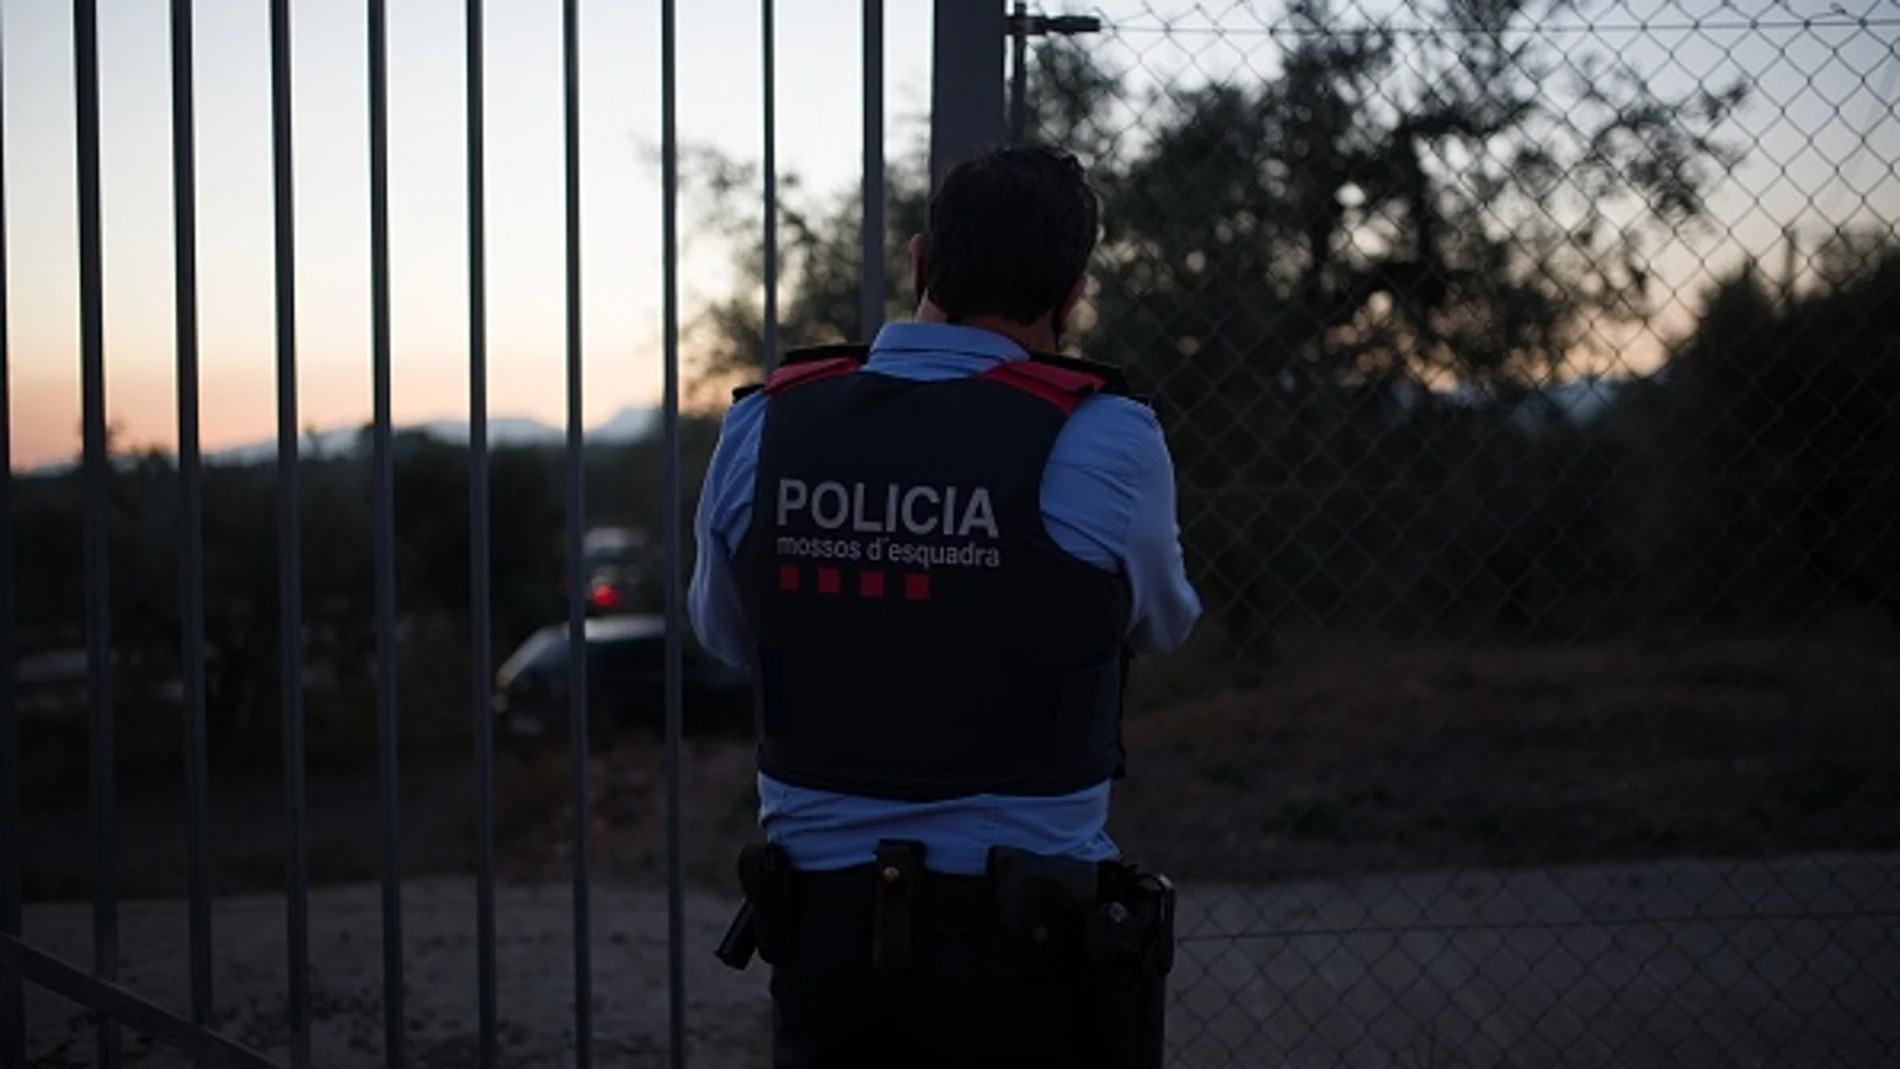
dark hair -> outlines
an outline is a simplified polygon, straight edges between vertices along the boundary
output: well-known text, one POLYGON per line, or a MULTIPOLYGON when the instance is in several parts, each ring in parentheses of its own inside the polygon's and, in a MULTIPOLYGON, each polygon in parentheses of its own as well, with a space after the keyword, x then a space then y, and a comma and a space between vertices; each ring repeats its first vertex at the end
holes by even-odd
POLYGON ((1080 163, 1068 153, 1035 145, 992 148, 960 161, 947 172, 930 200, 925 238, 925 292, 953 323, 979 314, 999 314, 1015 322, 1028 323, 1056 309, 1086 268, 1097 241, 1100 207, 1080 163))

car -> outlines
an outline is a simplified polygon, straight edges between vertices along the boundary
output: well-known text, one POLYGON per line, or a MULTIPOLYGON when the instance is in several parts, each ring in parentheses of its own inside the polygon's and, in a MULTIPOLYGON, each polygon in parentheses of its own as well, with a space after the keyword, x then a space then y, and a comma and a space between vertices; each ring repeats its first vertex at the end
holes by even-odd
POLYGON ((643 529, 628 527, 594 527, 585 532, 581 559, 584 581, 584 612, 588 617, 601 617, 655 612, 664 602, 660 558, 643 529))
POLYGON ((595 569, 587 580, 586 614, 595 617, 623 615, 631 611, 650 606, 651 602, 648 586, 639 568, 632 566, 609 567, 603 566, 595 569))
MULTIPOLYGON (((590 733, 598 743, 632 731, 660 734, 664 728, 665 676, 664 672, 665 618, 657 615, 613 615, 587 618, 583 626, 590 733)), ((505 660, 496 674, 493 702, 497 732, 518 744, 566 737, 570 711, 570 640, 566 623, 540 627, 505 660)), ((689 636, 682 636, 682 730, 688 734, 740 734, 750 730, 752 711, 751 674, 726 664, 705 651, 689 636)))

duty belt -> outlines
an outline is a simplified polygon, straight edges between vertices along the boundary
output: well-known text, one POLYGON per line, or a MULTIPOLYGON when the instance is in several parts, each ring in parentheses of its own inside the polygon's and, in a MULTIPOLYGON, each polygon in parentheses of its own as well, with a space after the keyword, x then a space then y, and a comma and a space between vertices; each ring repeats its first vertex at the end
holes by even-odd
POLYGON ((1085 964, 1166 975, 1172 964, 1173 892, 1166 878, 1121 862, 1092 863, 994 847, 984 876, 946 875, 925 869, 922 844, 905 840, 881 841, 872 864, 821 872, 794 869, 781 849, 764 843, 746 847, 740 858, 740 879, 747 898, 716 953, 729 967, 744 969, 755 952, 775 966, 796 962, 801 971, 862 970, 867 960, 875 972, 895 973, 920 969, 939 974, 1070 970, 1085 964))
POLYGON ((747 899, 717 952, 724 963, 743 970, 755 951, 776 967, 789 966, 806 979, 842 974, 918 972, 947 979, 997 973, 1048 974, 1083 990, 1085 1058, 1104 1069, 1160 1069, 1164 1062, 1167 976, 1173 963, 1174 891, 1167 878, 1119 861, 1099 865, 1003 848, 992 848, 984 877, 952 876, 926 871, 920 842, 881 841, 873 864, 829 872, 798 872, 778 848, 760 844, 743 850, 739 868, 747 899))

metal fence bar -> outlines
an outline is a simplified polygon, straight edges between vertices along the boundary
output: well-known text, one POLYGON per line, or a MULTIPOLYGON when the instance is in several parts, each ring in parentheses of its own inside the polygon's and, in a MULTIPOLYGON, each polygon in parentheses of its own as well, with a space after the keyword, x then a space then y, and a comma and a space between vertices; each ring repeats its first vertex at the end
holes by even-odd
POLYGON ((933 187, 956 158, 974 147, 1003 139, 1005 128, 1004 42, 1007 20, 1002 2, 972 4, 957 0, 934 0, 932 45, 929 165, 933 187))
POLYGON ((1025 135, 1027 119, 1027 83, 1028 33, 1022 28, 1028 18, 1027 5, 1019 0, 1014 6, 1011 18, 1011 47, 1008 137, 1011 142, 1020 143, 1025 135))
POLYGON ((207 847, 207 767, 202 460, 200 442, 196 244, 195 101, 193 90, 193 0, 173 0, 171 10, 174 250, 179 502, 181 652, 184 696, 184 751, 188 829, 188 960, 192 1021, 209 1026, 214 1019, 207 847))
POLYGON ((582 420, 582 294, 581 289, 578 0, 564 0, 563 13, 564 137, 565 144, 567 396, 567 542, 570 714, 568 722, 571 764, 573 961, 576 1065, 584 1069, 592 1064, 592 994, 588 856, 589 821, 588 800, 589 745, 583 559, 585 465, 582 420))
POLYGON ((289 0, 272 0, 270 27, 271 45, 275 252, 277 391, 277 482, 279 574, 280 578, 281 715, 286 807, 286 864, 288 1007, 291 1064, 297 1069, 310 1065, 307 833, 301 616, 301 544, 299 522, 295 275, 292 132, 292 83, 289 0))
MULTIPOLYGON (((7 230, 4 29, 0 26, 0 843, 20 843, 19 737, 15 630, 16 626, 13 485, 12 468, 7 230)), ((0 1069, 25 1069, 24 992, 20 976, 12 970, 0 969, 0 1069)), ((0 853, 0 936, 22 937, 23 851, 12 846, 0 853)))
POLYGON ((378 764, 383 844, 383 867, 381 893, 385 1062, 392 1069, 402 1066, 406 1028, 404 1011, 400 833, 398 665, 395 604, 394 481, 391 453, 391 389, 386 28, 385 0, 369 0, 367 9, 369 125, 373 408, 373 447, 375 474, 374 590, 377 645, 378 764))
POLYGON ((495 912, 494 772, 494 719, 490 700, 492 644, 487 419, 487 349, 484 155, 483 0, 467 0, 465 17, 469 280, 470 643, 476 815, 477 986, 479 1063, 482 1069, 494 1069, 497 1056, 495 912))
POLYGON ((681 629, 685 626, 681 585, 681 465, 679 436, 678 189, 676 102, 676 33, 674 0, 661 0, 661 85, 664 419, 665 460, 663 522, 664 527, 666 627, 664 637, 667 873, 668 877, 668 952, 670 1065, 682 1069, 686 1062, 683 890, 680 799, 682 714, 682 668, 681 629))
POLYGON ((883 0, 863 0, 863 183, 862 268, 860 303, 860 337, 868 343, 884 320, 885 286, 884 228, 885 210, 883 71, 883 0))
POLYGON ((1268 929, 1182 934, 1175 941, 1183 944, 1212 942, 1234 944, 1257 941, 1287 941, 1316 938, 1334 939, 1352 936, 1400 936, 1418 934, 1453 936, 1472 934, 1555 933, 1592 930, 1697 925, 1725 926, 1755 924, 1821 923, 1856 920, 1900 920, 1900 910, 1865 909, 1829 911, 1740 913, 1678 913, 1660 916, 1592 916, 1578 920, 1506 922, 1428 923, 1268 929))
MULTIPOLYGON (((95 851, 93 913, 94 972, 103 980, 116 979, 118 963, 118 925, 116 895, 116 846, 108 523, 110 462, 106 423, 103 340, 103 279, 100 189, 100 152, 96 9, 93 0, 73 0, 73 26, 77 140, 84 509, 83 538, 91 797, 95 851)), ((96 1021, 97 1063, 109 1069, 119 1063, 119 1033, 117 1023, 103 1014, 96 1021)))
POLYGON ((762 106, 763 145, 762 150, 763 221, 762 228, 762 312, 761 367, 768 373, 776 363, 778 350, 778 301, 779 247, 777 194, 775 34, 773 0, 761 0, 762 106))
MULTIPOLYGON (((1354 784, 1322 752, 1288 756, 1285 798, 1256 788, 1245 745, 1280 753, 1300 729, 1257 739, 1243 719, 1284 684, 1305 691, 1301 652, 1366 636, 1431 643, 1399 686, 1514 717, 1491 776, 1525 753, 1524 733, 1542 724, 1514 716, 1532 676, 1564 722, 1544 743, 1591 760, 1589 733, 1624 730, 1607 698, 1542 670, 1538 646, 1623 656, 1652 627, 1685 631, 1656 687, 1681 688, 1673 735, 1730 729, 1766 753, 1787 740, 1761 700, 1760 725, 1717 718, 1769 691, 1794 694, 1833 665, 1803 644, 1839 629, 1844 646, 1887 634, 1853 619, 1893 602, 1891 577, 1869 563, 1887 557, 1891 495, 1878 437, 1894 390, 1868 341, 1895 265, 1889 243, 1879 275, 1835 276, 1865 252, 1839 231, 1861 221, 1893 238, 1893 213, 1860 181, 1900 60, 1849 33, 1787 49, 1797 67, 1829 66, 1849 91, 1836 98, 1810 68, 1807 88, 1836 99, 1836 119, 1848 137, 1854 95, 1872 92, 1860 143, 1784 146, 1787 153, 1828 155, 1804 191, 1799 167, 1782 176, 1806 205, 1787 204, 1783 268, 1752 265, 1732 282, 1736 306, 1713 300, 1677 338, 1652 309, 1628 312, 1660 344, 1650 366, 1586 372, 1571 327, 1599 338, 1606 367, 1640 354, 1603 323, 1537 307, 1538 286, 1519 287, 1515 267, 1537 268, 1554 289, 1598 283, 1539 250, 1592 254, 1592 239, 1504 203, 1520 181, 1570 187, 1557 191, 1611 204, 1619 171, 1653 169, 1670 136, 1636 154, 1556 145, 1535 174, 1502 165, 1494 194, 1426 168, 1320 229, 1256 227, 1260 199, 1223 193, 1228 165, 1291 177, 1262 195, 1282 215, 1315 226, 1339 175, 1300 174, 1316 147, 1399 164, 1440 139, 1421 132, 1419 114, 1459 124, 1493 102, 1488 89, 1552 112, 1550 127, 1505 121, 1503 144, 1590 132, 1560 116, 1566 90, 1521 92, 1501 79, 1530 78, 1500 51, 1477 87, 1457 102, 1420 95, 1404 72, 1480 69, 1499 27, 1361 22, 1253 27, 1243 5, 1213 13, 1181 0, 1214 25, 1179 25, 1151 4, 1118 44, 1155 53, 1030 50, 1031 22, 1013 26, 1016 61, 1005 76, 1005 3, 939 0, 933 97, 932 175, 946 149, 1019 136, 1039 111, 1056 139, 1073 140, 1102 181, 1105 217, 1116 221, 1085 346, 1146 378, 1172 423, 1186 554, 1207 603, 1207 643, 1153 677, 1158 731, 1134 742, 1179 749, 1162 774, 1213 807, 1230 791, 1225 830, 1189 814, 1129 821, 1131 847, 1165 847, 1185 829, 1223 836, 1243 823, 1260 853, 1286 847, 1291 867, 1271 857, 1179 850, 1181 875, 1243 889, 1217 898, 1185 895, 1198 924, 1179 938, 1196 963, 1175 996, 1188 1028, 1174 1036, 1177 1057, 1227 1065, 1279 1058, 1442 1062, 1463 1048, 1476 1058, 1545 1062, 1575 1042, 1613 1052, 1619 1060, 1798 1060, 1808 1049, 1877 1065, 1900 1041, 1877 1011, 1894 988, 1890 860, 1880 854, 1876 820, 1863 835, 1839 806, 1878 801, 1877 780, 1892 763, 1862 765, 1879 748, 1885 662, 1860 677, 1843 650, 1842 721, 1789 752, 1791 783, 1766 783, 1741 817, 1773 837, 1776 852, 1809 849, 1810 839, 1847 855, 1732 872, 1651 860, 1701 843, 1699 832, 1648 818, 1667 805, 1643 798, 1640 825, 1566 830, 1568 813, 1528 815, 1505 794, 1439 797, 1429 785, 1472 758, 1419 736, 1422 769, 1354 784), (1281 92, 1317 99, 1337 89, 1370 105, 1295 136, 1246 126, 1281 92), (1393 847, 1392 873, 1351 871, 1350 895, 1364 910, 1294 924, 1365 834, 1393 847), (1420 349, 1526 314, 1543 333, 1506 367, 1420 349), (1203 147, 1177 135, 1242 131, 1247 157, 1203 166, 1203 147), (1263 73, 1269 49, 1314 48, 1308 82, 1263 73), (1237 997, 1265 984, 1279 1003, 1272 1028, 1246 1015, 1237 997), (1336 310, 1368 315, 1351 339, 1304 334, 1336 310), (1706 662, 1681 652, 1734 623, 1748 646, 1726 647, 1706 662), (1605 417, 1561 399, 1560 387, 1602 386, 1605 417), (1610 846, 1640 856, 1628 877, 1595 870, 1610 846), (1379 37, 1395 44, 1394 61, 1329 48, 1379 37), (1456 883, 1414 871, 1442 844, 1456 883), (1302 287, 1302 254, 1343 249, 1302 287), (1710 990, 1769 1010, 1737 1022, 1710 990), (1834 229, 1841 244, 1803 248, 1807 228, 1834 229), (1526 904, 1558 902, 1559 920, 1523 919, 1526 904), (1388 248, 1356 248, 1369 227, 1395 235, 1388 248), (1262 279, 1259 263, 1291 263, 1290 273, 1262 279)), ((132 462, 109 427, 104 351, 102 98, 98 0, 73 0, 82 448, 76 471, 11 473, 10 373, 19 369, 33 436, 38 396, 30 352, 18 369, 8 348, 6 136, 0 124, 0 1069, 25 1066, 28 982, 79 1002, 98 1064, 137 1058, 119 1050, 129 1028, 176 1046, 202 1065, 268 1064, 213 1029, 207 657, 220 609, 221 471, 206 474, 202 444, 192 0, 170 0, 177 485, 132 462), (168 1009, 114 979, 121 967, 117 891, 135 866, 120 860, 116 825, 117 709, 142 707, 152 646, 138 637, 165 633, 170 606, 131 600, 143 554, 175 536, 179 632, 157 640, 157 659, 181 658, 190 1020, 181 999, 168 1009), (86 730, 92 959, 62 959, 25 943, 21 776, 43 747, 42 702, 86 730), (71 565, 83 600, 35 582, 57 556, 46 538, 81 533, 71 565), (75 650, 42 648, 35 626, 84 627, 83 680, 75 650), (146 507, 179 510, 152 542, 146 507), (84 697, 38 691, 83 683, 84 697)), ((313 980, 297 361, 290 0, 270 4, 275 242, 277 570, 287 893, 289 1064, 311 1063, 313 980)), ((404 1063, 404 976, 386 0, 368 0, 377 765, 381 817, 382 970, 386 1062, 404 1063)), ((494 661, 486 300, 483 0, 466 0, 471 690, 476 798, 476 933, 480 1065, 498 1063, 494 661)), ((591 928, 587 457, 580 242, 580 0, 565 0, 566 455, 574 1030, 562 1038, 589 1065, 594 1027, 591 928)), ((677 4, 662 0, 663 499, 668 1024, 670 1065, 688 1061, 684 930, 681 415, 677 4)), ((886 167, 883 0, 864 0, 860 303, 826 326, 875 334, 886 312, 886 226, 908 171, 886 167)), ((782 265, 774 0, 762 0, 763 364, 777 359, 782 265)), ((1799 32, 1899 25, 1894 19, 1649 22, 1535 27, 1537 38, 1631 37, 1637 67, 1671 48, 1658 34, 1748 33, 1750 50, 1804 36, 1799 32)), ((1789 122, 1816 116, 1779 74, 1744 72, 1732 119, 1709 119, 1712 138, 1755 136, 1737 157, 1781 150, 1775 104, 1789 122)), ((1723 257, 1763 258, 1746 233, 1694 247, 1682 219, 1626 231, 1704 258, 1698 277, 1718 280, 1723 257)), ((1711 218, 1775 157, 1717 167, 1728 187, 1709 186, 1711 218)), ((1342 693, 1340 707, 1387 709, 1392 691, 1342 693)), ((1403 757, 1375 716, 1351 725, 1403 757)), ((1707 828, 1718 855, 1742 837, 1707 828)), ((1687 277, 1651 280, 1680 300, 1687 277)), ((1701 108, 1724 88, 1703 74, 1701 108)))
POLYGON ((277 1069, 271 1062, 257 1053, 154 1004, 123 987, 91 975, 65 961, 8 936, 0 934, 0 974, 21 977, 54 992, 59 993, 99 1013, 102 1020, 119 1021, 192 1057, 198 1065, 207 1069, 277 1069))
MULTIPOLYGON (((1535 36, 1548 37, 1690 33, 1757 34, 1776 31, 1865 30, 1900 27, 1900 18, 1849 14, 1836 9, 1832 14, 1816 17, 1714 19, 1696 18, 1675 20, 1645 19, 1630 21, 1546 21, 1535 27, 1535 36)), ((1115 27, 1116 35, 1168 39, 1175 38, 1296 39, 1343 35, 1341 30, 1297 25, 1242 27, 1203 25, 1144 24, 1118 21, 1115 27)), ((1489 27, 1437 25, 1423 19, 1379 26, 1379 34, 1389 37, 1446 38, 1487 36, 1495 31, 1489 27)))

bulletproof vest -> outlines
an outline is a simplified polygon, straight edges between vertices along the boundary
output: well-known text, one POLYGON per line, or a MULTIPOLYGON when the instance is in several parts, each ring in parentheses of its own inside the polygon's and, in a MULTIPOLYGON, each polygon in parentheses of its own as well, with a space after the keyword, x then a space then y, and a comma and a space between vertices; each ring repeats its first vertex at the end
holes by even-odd
POLYGON ((895 799, 929 800, 983 793, 1038 795, 1068 793, 1120 775, 1123 762, 1120 728, 1131 604, 1125 578, 1077 559, 1052 542, 1042 520, 1040 490, 1050 450, 1070 413, 1092 392, 1124 392, 1114 369, 1053 356, 1011 361, 980 375, 946 381, 912 381, 862 370, 863 348, 838 346, 793 352, 768 380, 752 519, 736 560, 754 642, 761 770, 776 779, 805 787, 895 799))

